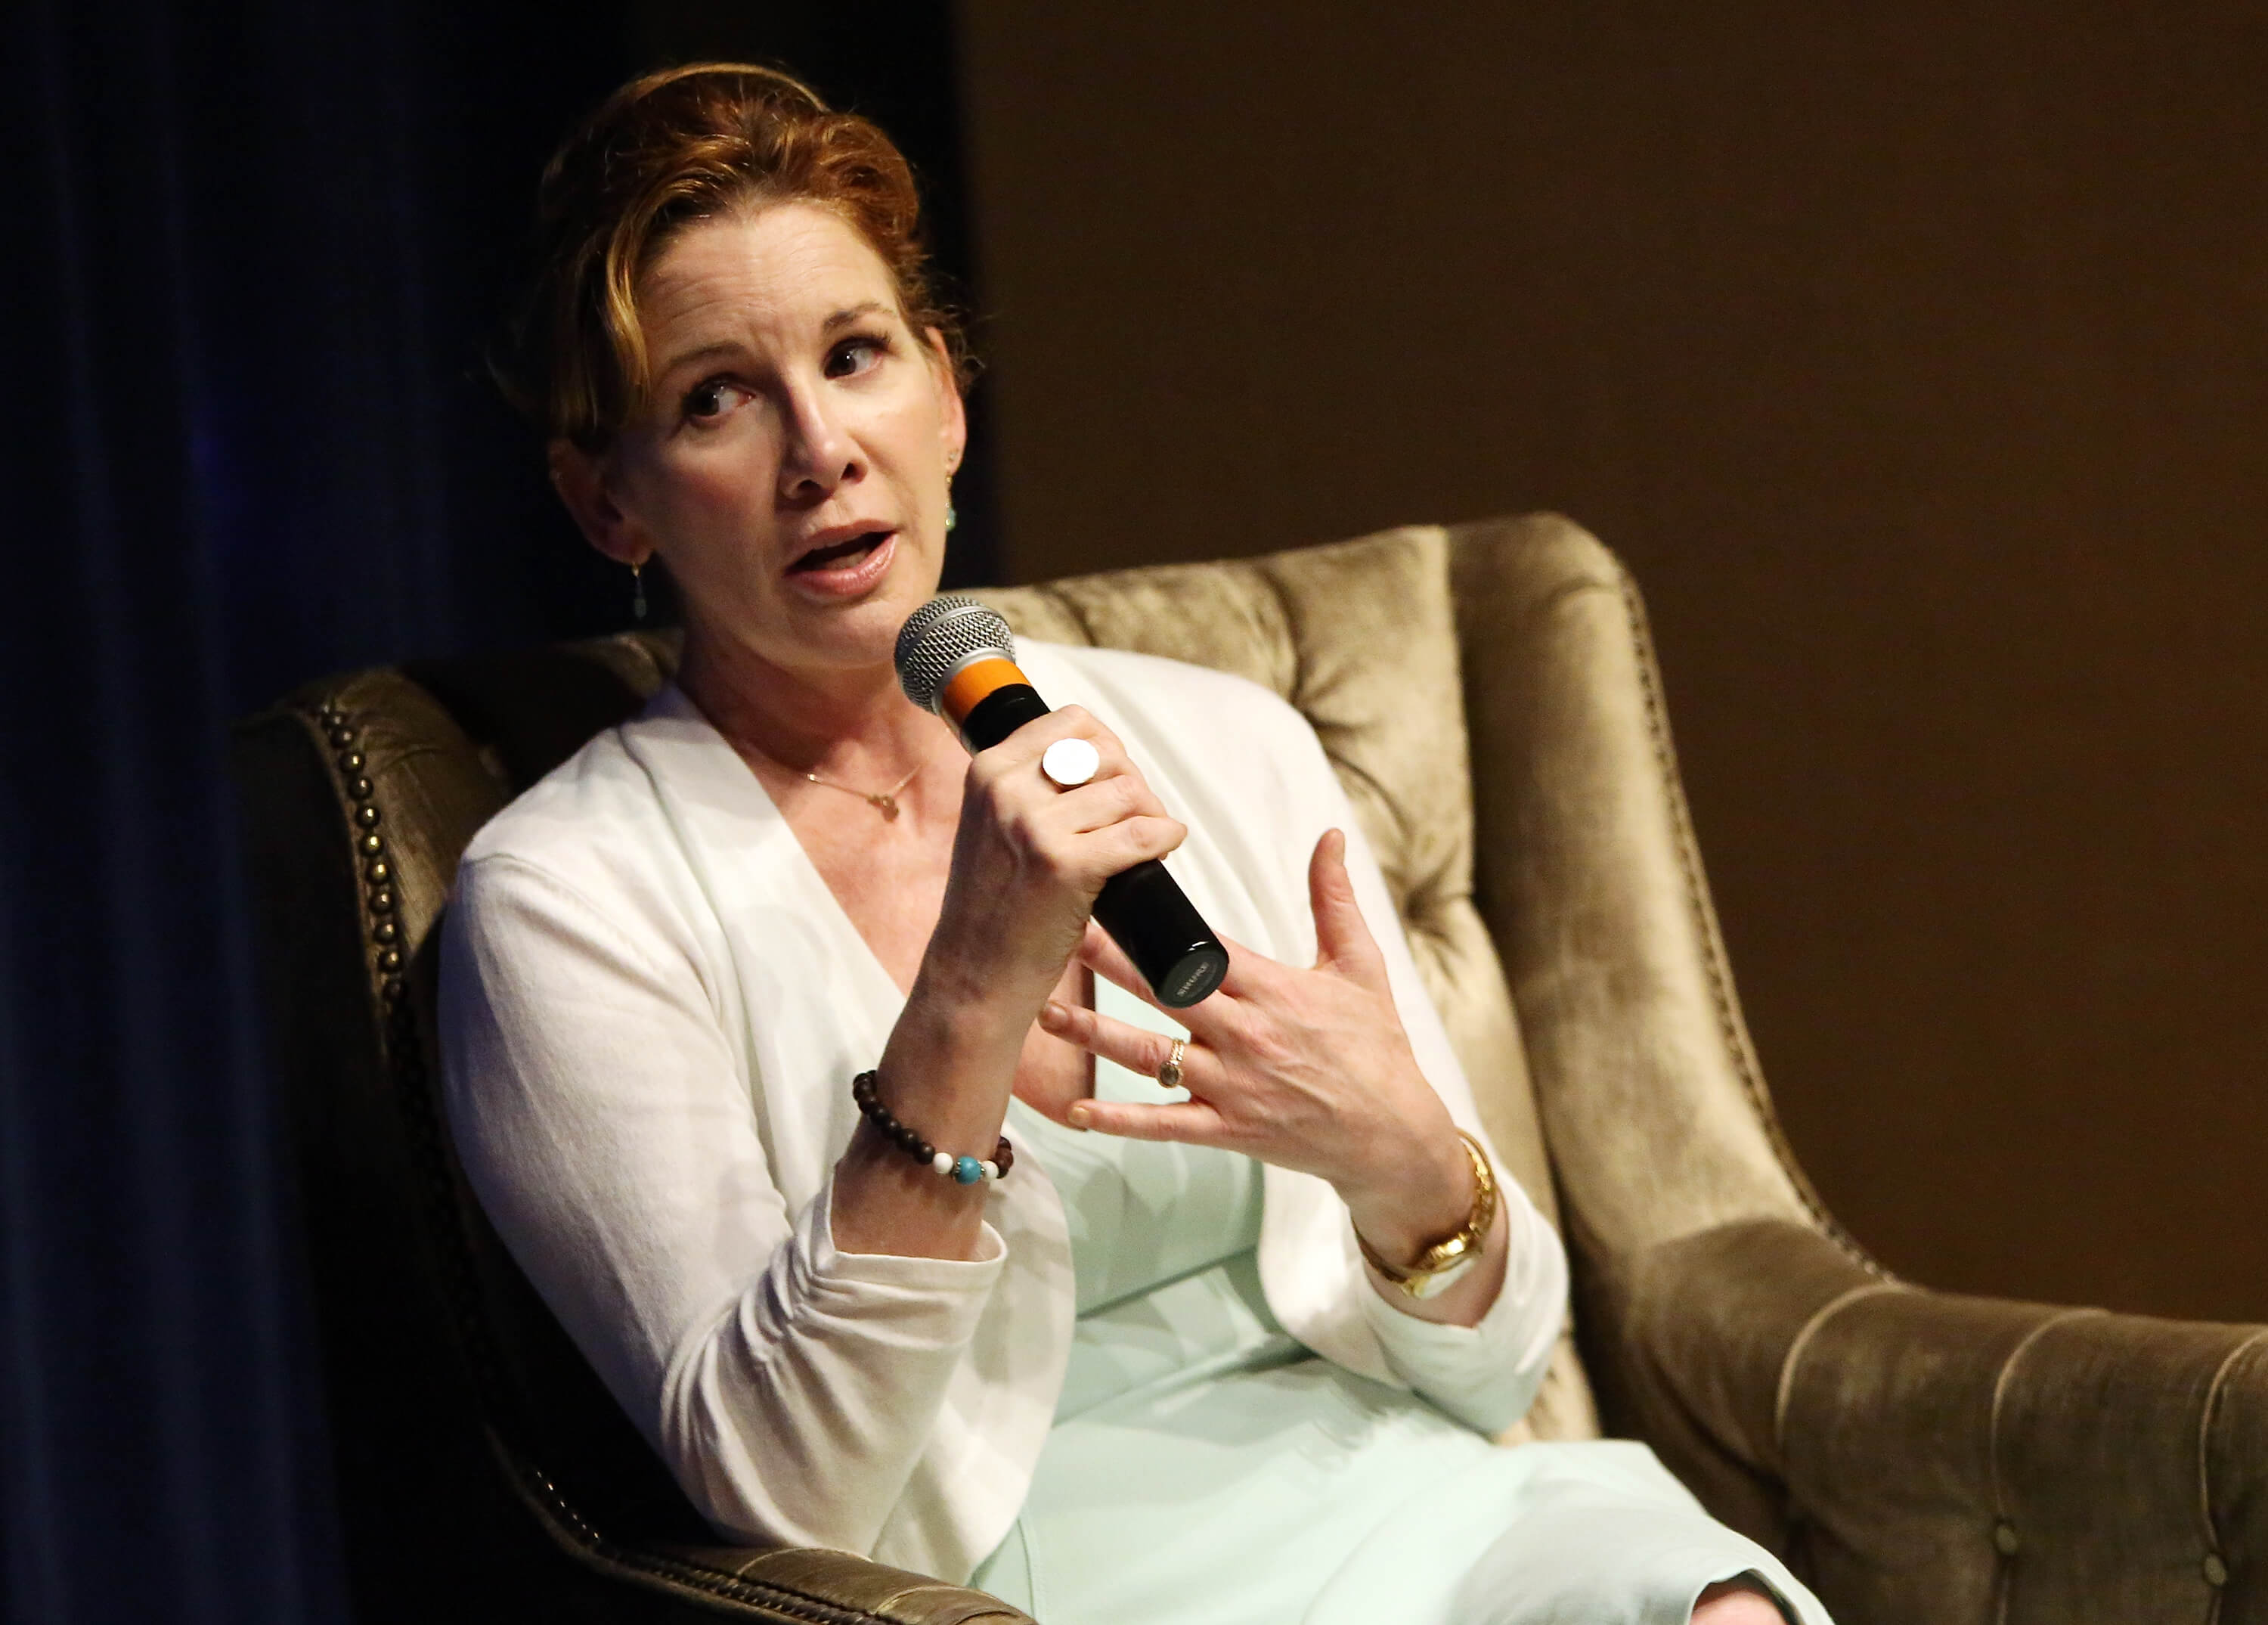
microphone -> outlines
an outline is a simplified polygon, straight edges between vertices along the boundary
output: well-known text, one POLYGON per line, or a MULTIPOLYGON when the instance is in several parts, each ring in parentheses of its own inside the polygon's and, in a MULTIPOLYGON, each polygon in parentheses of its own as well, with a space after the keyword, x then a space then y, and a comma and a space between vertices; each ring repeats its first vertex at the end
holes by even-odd
MULTIPOLYGON (((970 597, 949 595, 934 597, 909 617, 895 640, 895 661, 902 686, 911 702, 953 725, 972 754, 1000 742, 1026 723, 1050 711, 1014 661, 1013 633, 999 613, 970 597)), ((1160 862, 1149 859, 1106 881, 1094 905, 1094 916, 1145 977, 1161 1004, 1178 1009, 1195 1004, 1218 989, 1228 966, 1228 952, 1160 862)))

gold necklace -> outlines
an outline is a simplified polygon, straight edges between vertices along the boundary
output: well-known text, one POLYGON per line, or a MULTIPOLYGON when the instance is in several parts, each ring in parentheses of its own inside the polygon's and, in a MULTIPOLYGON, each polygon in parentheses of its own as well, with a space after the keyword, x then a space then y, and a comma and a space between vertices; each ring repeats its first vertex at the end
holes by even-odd
POLYGON ((900 815, 901 809, 895 798, 919 773, 922 764, 917 764, 886 792, 870 793, 824 778, 814 772, 806 771, 804 775, 810 782, 858 796, 879 810, 887 821, 895 822, 900 815))

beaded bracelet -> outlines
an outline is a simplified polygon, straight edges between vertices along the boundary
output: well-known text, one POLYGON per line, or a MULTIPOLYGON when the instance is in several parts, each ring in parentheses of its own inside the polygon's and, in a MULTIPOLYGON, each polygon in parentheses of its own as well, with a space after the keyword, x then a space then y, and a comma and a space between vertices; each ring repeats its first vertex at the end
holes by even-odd
POLYGON ((876 1092, 877 1071, 869 1070, 855 1076, 852 1085, 852 1097, 861 1113, 886 1136, 915 1158, 932 1166, 935 1171, 967 1186, 983 1178, 1005 1178, 1013 1165, 1012 1148, 1005 1134, 998 1138, 993 1159, 986 1160, 939 1150, 896 1119, 881 1104, 876 1092))

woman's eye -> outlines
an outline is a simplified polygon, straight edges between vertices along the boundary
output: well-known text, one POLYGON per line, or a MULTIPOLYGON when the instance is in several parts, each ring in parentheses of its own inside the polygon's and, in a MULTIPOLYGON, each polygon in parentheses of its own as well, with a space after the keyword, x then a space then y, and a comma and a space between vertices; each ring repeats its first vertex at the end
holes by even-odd
POLYGON ((737 390, 725 380, 710 380, 696 386, 684 397, 683 412, 687 418, 696 421, 710 420, 720 416, 728 409, 737 390))
POLYGON ((853 376, 869 370, 877 364, 888 349, 887 341, 878 337, 866 336, 847 339, 829 352, 824 373, 830 379, 853 376))

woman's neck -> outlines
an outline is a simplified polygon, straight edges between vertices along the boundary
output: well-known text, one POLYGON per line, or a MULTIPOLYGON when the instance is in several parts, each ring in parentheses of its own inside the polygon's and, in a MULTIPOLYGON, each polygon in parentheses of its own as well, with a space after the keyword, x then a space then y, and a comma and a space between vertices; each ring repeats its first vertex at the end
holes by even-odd
POLYGON ((893 777, 943 750, 950 739, 942 724, 906 699, 892 665, 799 670, 777 664, 737 646, 723 651, 690 625, 676 682, 724 737, 745 756, 754 755, 799 775, 814 772, 855 780, 879 776, 893 777))

